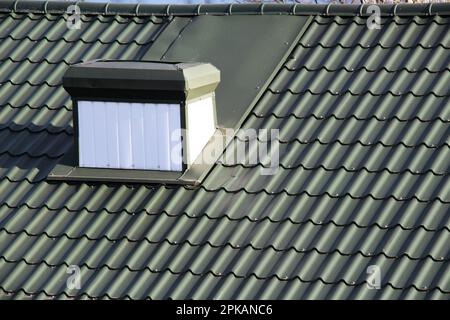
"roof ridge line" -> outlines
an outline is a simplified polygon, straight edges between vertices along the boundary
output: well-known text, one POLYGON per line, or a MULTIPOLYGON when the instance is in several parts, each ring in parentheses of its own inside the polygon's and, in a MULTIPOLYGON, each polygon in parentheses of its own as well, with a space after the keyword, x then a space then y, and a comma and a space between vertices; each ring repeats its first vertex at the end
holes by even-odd
MULTIPOLYGON (((217 15, 268 15, 272 14, 303 15, 344 16, 369 16, 373 13, 369 10, 370 4, 354 5, 348 4, 330 4, 326 5, 310 4, 281 4, 277 3, 231 4, 195 4, 191 5, 165 4, 142 4, 104 3, 69 1, 44 1, 22 0, 0 0, 0 12, 33 13, 47 13, 64 14, 70 5, 78 5, 83 14, 96 15, 120 15, 143 16, 153 15, 160 16, 180 15, 191 16, 212 14, 217 15)), ((378 5, 381 16, 411 16, 450 15, 450 3, 428 3, 426 4, 386 4, 378 5)))

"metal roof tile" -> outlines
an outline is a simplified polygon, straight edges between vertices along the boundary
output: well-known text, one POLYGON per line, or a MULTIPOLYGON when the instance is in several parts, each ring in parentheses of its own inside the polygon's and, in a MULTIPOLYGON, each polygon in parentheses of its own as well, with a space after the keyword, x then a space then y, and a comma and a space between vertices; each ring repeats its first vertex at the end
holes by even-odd
MULTIPOLYGON (((96 14, 82 16, 83 29, 66 33, 65 22, 57 3, 50 6, 53 13, 0 13, 0 141, 5 141, 0 146, 0 288, 2 297, 17 298, 226 298, 345 299, 428 298, 447 299, 449 292, 450 181, 448 177, 450 104, 448 80, 449 16, 383 16, 381 31, 366 32, 366 17, 356 17, 346 11, 340 16, 316 16, 244 124, 244 128, 281 128, 280 167, 274 176, 259 176, 260 164, 241 164, 231 161, 216 165, 202 186, 193 189, 167 186, 45 182, 45 176, 69 149, 71 141, 71 103, 67 94, 60 86, 60 76, 69 64, 96 58, 141 59, 168 22, 165 17, 155 18, 158 6, 143 6, 142 17, 133 16, 128 5, 110 8, 124 15, 103 15, 104 7, 85 5, 96 14), (79 263, 83 277, 83 288, 79 291, 66 289, 66 266, 79 263), (377 263, 382 269, 382 290, 370 290, 365 286, 366 266, 377 263)), ((195 7, 171 8, 185 14, 195 7)), ((240 9, 255 15, 255 5, 240 9)))

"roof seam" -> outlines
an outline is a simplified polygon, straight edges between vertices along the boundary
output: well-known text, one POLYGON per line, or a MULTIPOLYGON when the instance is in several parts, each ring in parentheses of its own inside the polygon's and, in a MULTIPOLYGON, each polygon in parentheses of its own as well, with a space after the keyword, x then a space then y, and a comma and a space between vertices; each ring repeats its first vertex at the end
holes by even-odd
POLYGON ((57 107, 53 107, 48 105, 49 104, 44 104, 37 106, 33 106, 29 104, 19 105, 14 105, 9 102, 4 102, 6 103, 0 104, 0 107, 8 107, 14 109, 18 109, 27 108, 35 110, 39 110, 43 108, 45 108, 49 110, 50 111, 54 111, 56 112, 61 110, 64 109, 69 112, 73 112, 73 109, 68 107, 67 105, 61 105, 57 107))
POLYGON ((11 57, 7 57, 2 59, 0 59, 0 64, 9 60, 13 63, 20 63, 27 62, 37 64, 43 63, 43 62, 54 65, 62 63, 69 65, 81 62, 83 62, 83 59, 71 62, 69 62, 64 59, 62 59, 58 61, 51 61, 46 58, 43 58, 39 60, 32 60, 31 58, 27 57, 26 57, 22 59, 15 59, 11 57))
POLYGON ((72 126, 61 128, 58 130, 50 130, 46 127, 33 128, 29 127, 13 128, 14 127, 5 126, 7 127, 0 128, 0 132, 6 130, 8 130, 12 132, 22 132, 27 131, 32 134, 36 134, 40 133, 45 132, 51 135, 57 135, 64 134, 70 136, 74 135, 73 134, 71 127, 72 126))
MULTIPOLYGON (((149 23, 148 22, 149 19, 154 25, 165 24, 165 20, 162 20, 166 17, 155 17, 154 15, 142 16, 104 15, 100 14, 96 15, 89 15, 81 14, 79 19, 83 22, 87 22, 98 21, 101 23, 109 23, 113 20, 120 24, 126 24, 131 21, 135 23, 140 25, 149 23), (161 21, 157 21, 156 19, 161 19, 161 21), (138 20, 143 20, 142 22, 138 20)), ((65 10, 60 12, 53 16, 48 14, 44 14, 44 12, 35 12, 31 11, 19 12, 2 10, 1 4, 5 1, 0 0, 0 15, 3 13, 11 13, 16 14, 16 16, 12 15, 7 16, 14 20, 22 20, 26 19, 31 20, 39 20, 46 19, 44 20, 55 22, 53 21, 61 20, 68 21, 68 17, 65 15, 65 10), (21 15, 23 16, 17 16, 17 14, 21 15)), ((40 2, 36 0, 35 3, 40 2)), ((68 5, 70 3, 64 2, 68 5)))
MULTIPOLYGON (((357 287, 366 284, 366 280, 357 283, 352 281, 353 282, 348 282, 344 279, 340 279, 336 281, 327 281, 320 277, 316 277, 315 279, 306 280, 301 278, 300 276, 296 276, 291 278, 287 278, 281 277, 277 275, 273 275, 268 277, 261 277, 253 273, 246 276, 242 276, 238 275, 232 271, 225 274, 217 274, 212 271, 208 271, 203 273, 197 273, 189 269, 185 271, 181 272, 174 272, 169 268, 165 268, 165 269, 158 271, 153 272, 149 271, 150 273, 154 273, 159 274, 167 272, 173 275, 184 275, 189 273, 194 276, 200 277, 204 277, 210 275, 217 278, 223 278, 231 276, 238 279, 247 279, 253 277, 259 280, 267 280, 276 279, 283 282, 289 282, 297 280, 303 283, 314 283, 319 281, 326 285, 334 285, 342 283, 350 287, 357 287)), ((398 287, 389 282, 388 282, 381 285, 381 289, 389 286, 397 290, 405 290, 411 288, 413 288, 421 292, 430 292, 435 290, 439 290, 443 293, 450 293, 450 291, 447 291, 437 286, 430 288, 426 287, 420 288, 413 284, 403 287, 398 287)), ((1 290, 6 291, 1 285, 0 287, 1 290)), ((24 290, 22 287, 20 290, 24 290)))
POLYGON ((327 120, 331 119, 340 120, 347 120, 354 119, 358 121, 365 121, 374 119, 380 122, 384 122, 391 121, 395 120, 401 122, 409 122, 418 121, 424 123, 429 123, 437 121, 440 121, 444 123, 450 123, 450 118, 446 119, 436 116, 432 118, 428 119, 423 119, 416 115, 414 117, 406 118, 401 118, 397 115, 386 117, 381 118, 375 114, 367 117, 360 117, 354 114, 348 116, 342 117, 332 113, 328 115, 324 116, 317 116, 316 114, 312 113, 305 116, 300 116, 292 112, 283 115, 279 115, 274 112, 258 113, 252 110, 252 113, 255 117, 260 118, 274 117, 278 119, 286 119, 292 117, 301 120, 309 119, 313 118, 317 120, 327 120))
MULTIPOLYGON (((205 272, 195 272, 189 268, 178 271, 174 271, 167 267, 161 270, 147 266, 139 268, 133 268, 126 264, 125 264, 120 267, 115 267, 111 266, 106 263, 96 266, 89 265, 86 261, 77 265, 81 268, 85 267, 90 270, 99 271, 105 268, 111 271, 121 271, 126 269, 131 272, 139 272, 148 271, 152 273, 159 273, 169 271, 175 274, 191 271, 197 275, 201 275, 205 272)), ((312 248, 298 253, 307 254, 313 252, 317 252, 319 255, 323 255, 336 253, 344 257, 348 257, 360 254, 366 258, 376 258, 382 255, 391 260, 398 260, 404 257, 412 261, 420 261, 429 259, 439 263, 444 263, 448 261, 448 259, 442 260, 435 260, 433 257, 429 256, 418 258, 412 258, 407 255, 409 254, 404 254, 394 257, 389 257, 383 252, 367 256, 366 256, 360 252, 356 252, 355 254, 341 254, 338 249, 328 252, 321 252, 315 248, 312 248)), ((14 259, 9 259, 2 255, 1 254, 0 259, 7 263, 13 264, 24 263, 29 266, 39 266, 43 264, 48 267, 51 268, 66 266, 67 267, 72 264, 64 261, 57 263, 51 263, 43 259, 33 262, 28 261, 26 258, 14 259)), ((284 281, 288 281, 293 279, 298 276, 298 275, 287 278, 281 277, 278 273, 273 273, 269 275, 261 276, 253 272, 250 274, 238 274, 233 271, 229 271, 238 277, 247 278, 253 274, 261 279, 266 279, 274 276, 284 281)), ((218 273, 212 270, 207 271, 210 272, 216 276, 222 276, 222 273, 218 273)), ((284 252, 284 250, 276 251, 279 252, 284 252)), ((264 251, 267 249, 261 249, 264 251)), ((255 249, 259 251, 261 250, 255 249)), ((285 251, 291 250, 289 249, 285 251)))
POLYGON ((426 46, 421 43, 418 43, 414 45, 406 46, 400 43, 396 43, 390 46, 379 43, 377 43, 371 46, 359 43, 352 45, 347 46, 340 43, 338 43, 331 45, 322 44, 321 42, 318 42, 313 45, 306 44, 300 43, 298 45, 304 48, 312 48, 316 46, 320 46, 322 48, 327 49, 331 49, 339 47, 345 49, 353 49, 357 47, 364 49, 373 49, 379 47, 383 49, 393 49, 399 47, 403 49, 415 49, 419 47, 423 49, 434 49, 440 47, 446 49, 450 49, 450 46, 444 45, 443 43, 439 43, 434 45, 430 45, 426 46))
POLYGON ((268 89, 271 93, 276 94, 290 93, 294 95, 301 95, 306 93, 310 93, 312 95, 323 95, 327 93, 337 96, 341 96, 347 94, 354 96, 358 96, 362 95, 369 94, 375 97, 378 97, 387 95, 391 95, 396 97, 400 96, 404 96, 410 94, 416 97, 422 97, 432 95, 436 97, 450 97, 450 93, 446 94, 441 94, 431 91, 421 94, 414 93, 411 89, 403 92, 393 92, 389 90, 379 93, 375 93, 370 90, 367 90, 359 92, 354 92, 349 89, 342 91, 337 92, 329 89, 322 91, 315 91, 308 89, 301 91, 294 91, 293 89, 289 88, 281 90, 275 89, 275 90, 269 87, 268 89))
MULTIPOLYGON (((356 16, 350 20, 348 16, 329 16, 325 18, 321 14, 314 19, 315 24, 323 25, 336 24, 341 26, 344 25, 354 24, 361 25, 366 25, 367 21, 366 18, 369 16, 360 17, 362 16, 356 16), (336 17, 342 19, 342 20, 335 19, 336 17), (333 20, 330 19, 333 18, 333 20)), ((420 16, 416 15, 408 17, 411 20, 403 21, 397 21, 400 19, 408 18, 404 16, 397 16, 390 15, 386 17, 386 21, 380 21, 380 25, 385 25, 393 22, 397 25, 406 25, 411 23, 411 22, 419 26, 426 25, 433 23, 440 25, 445 25, 450 24, 450 21, 448 22, 437 21, 436 19, 430 20, 428 15, 422 23, 415 20, 420 16)), ((441 17, 439 14, 434 17, 441 17)))
MULTIPOLYGON (((333 69, 328 68, 328 67, 323 65, 315 68, 311 68, 306 66, 296 67, 290 67, 286 65, 282 67, 291 72, 295 72, 303 70, 310 72, 315 72, 324 70, 328 72, 334 72, 345 71, 351 73, 363 71, 370 73, 373 73, 385 71, 389 73, 394 73, 404 71, 415 74, 425 72, 436 74, 434 73, 440 73, 450 71, 450 67, 443 67, 438 70, 431 70, 427 67, 423 67, 422 69, 415 69, 411 70, 406 67, 395 69, 389 69, 383 65, 383 66, 377 69, 370 69, 365 66, 361 66, 357 68, 349 68, 344 65, 340 67, 333 69)), ((294 59, 290 59, 291 62, 294 59)))
POLYGON ((348 196, 353 199, 365 199, 370 197, 375 200, 384 200, 393 199, 397 201, 408 201, 414 199, 422 203, 427 203, 431 202, 436 201, 446 204, 450 203, 450 201, 443 200, 438 196, 428 199, 421 199, 415 194, 411 196, 398 198, 391 194, 385 197, 377 197, 369 193, 365 195, 361 196, 355 196, 347 192, 342 194, 336 195, 332 194, 327 191, 317 194, 312 194, 305 190, 296 193, 292 193, 285 189, 281 189, 280 191, 271 192, 263 188, 253 191, 246 190, 244 187, 232 190, 229 190, 224 187, 220 187, 215 189, 207 189, 202 185, 198 188, 204 188, 205 191, 210 192, 216 192, 222 190, 230 194, 236 194, 234 193, 244 192, 248 194, 259 194, 261 191, 268 195, 274 195, 285 194, 289 196, 294 196, 306 194, 310 197, 320 197, 326 195, 332 198, 339 198, 343 197, 348 196))
MULTIPOLYGON (((430 203, 436 201, 438 201, 444 204, 449 204, 450 201, 444 200, 437 196, 427 199, 421 199, 415 194, 411 196, 397 198, 397 197, 391 194, 383 197, 378 197, 370 193, 359 196, 355 196, 347 192, 340 194, 332 194, 327 191, 321 193, 313 194, 305 190, 298 192, 291 192, 285 189, 282 189, 278 191, 269 191, 264 188, 250 191, 242 187, 233 190, 229 190, 224 186, 212 189, 206 188, 203 184, 195 187, 184 185, 181 186, 187 190, 194 189, 202 189, 207 192, 214 192, 223 191, 229 194, 236 194, 242 192, 254 195, 264 193, 271 196, 284 194, 288 196, 295 196, 306 195, 310 197, 321 197, 326 195, 334 199, 339 199, 347 196, 353 199, 366 199, 370 197, 374 200, 385 200, 392 199, 401 202, 413 200, 413 199, 421 203, 430 203)), ((28 177, 21 180, 14 180, 6 176, 0 179, 0 182, 6 180, 12 183, 18 183, 25 182, 32 185, 38 184, 46 181, 45 178, 34 181, 30 181, 28 177)), ((165 186, 167 185, 161 184, 157 186, 165 186)))
MULTIPOLYGON (((322 141, 321 139, 317 138, 309 140, 302 140, 298 138, 294 138, 290 139, 277 139, 278 143, 285 144, 298 143, 304 145, 316 143, 323 145, 328 145, 337 143, 343 146, 349 146, 358 144, 362 146, 373 146, 380 145, 384 147, 393 147, 402 146, 408 148, 418 148, 423 146, 430 149, 437 149, 443 147, 450 147, 450 143, 446 142, 443 142, 438 145, 431 144, 431 145, 425 142, 421 142, 414 145, 410 145, 402 141, 390 144, 380 141, 372 142, 368 143, 358 140, 350 142, 343 142, 338 139, 327 141, 322 141)), ((248 139, 243 139, 236 135, 235 139, 242 141, 248 141, 248 139)), ((260 142, 268 142, 265 140, 260 140, 260 138, 256 136, 256 140, 260 142)))
MULTIPOLYGON (((111 300, 122 300, 126 299, 131 300, 135 300, 128 294, 116 297, 113 297, 106 293, 96 296, 92 296, 85 292, 75 295, 70 295, 64 291, 53 295, 48 293, 42 289, 35 292, 29 292, 22 288, 15 290, 7 290, 0 285, 0 290, 4 292, 5 294, 10 296, 13 295, 18 295, 20 292, 29 297, 33 297, 33 298, 42 294, 49 298, 54 299, 58 297, 64 296, 69 299, 78 299, 84 297, 93 300, 107 298, 111 300)), ((146 296, 143 300, 154 300, 150 296, 146 296)), ((169 296, 167 299, 169 300, 173 300, 173 298, 169 296)), ((420 291, 416 288, 412 288, 418 291, 420 291)), ((436 288, 432 290, 438 290, 436 288)), ((393 288, 394 290, 397 288, 393 288)))
POLYGON ((217 220, 226 219, 233 222, 247 220, 252 223, 261 223, 267 220, 272 223, 283 223, 288 222, 299 225, 310 223, 316 226, 325 226, 331 224, 337 227, 347 227, 354 226, 361 229, 366 229, 376 227, 382 230, 391 230, 397 228, 407 231, 415 231, 419 229, 429 232, 439 232, 445 230, 450 231, 450 227, 445 225, 433 229, 421 224, 416 226, 407 227, 399 223, 388 225, 382 225, 377 222, 365 225, 360 224, 355 221, 354 220, 348 223, 338 223, 331 219, 324 221, 316 221, 310 218, 305 220, 295 220, 290 217, 278 220, 274 219, 269 216, 265 216, 259 219, 257 218, 252 218, 246 215, 236 218, 234 218, 226 214, 214 217, 205 212, 198 215, 191 215, 186 212, 175 213, 171 213, 165 210, 157 211, 149 211, 144 208, 134 211, 130 211, 125 208, 118 211, 110 210, 106 208, 94 210, 90 209, 85 206, 77 209, 73 209, 66 206, 56 207, 52 207, 46 204, 38 206, 32 206, 27 203, 25 203, 18 205, 11 205, 4 201, 0 206, 0 207, 5 206, 11 209, 20 209, 24 207, 33 210, 39 210, 44 209, 51 211, 57 211, 66 210, 70 213, 79 213, 81 214, 85 212, 98 214, 104 211, 109 215, 119 215, 123 213, 132 216, 143 214, 150 216, 159 216, 163 214, 171 218, 185 216, 189 219, 200 219, 204 217, 210 220, 217 220))
MULTIPOLYGON (((0 232, 2 231, 9 235, 18 236, 16 235, 24 234, 30 237, 40 237, 44 236, 49 239, 55 240, 56 239, 66 238, 69 240, 78 240, 85 239, 89 241, 96 241, 104 239, 110 242, 114 243, 118 241, 125 241, 131 243, 147 242, 149 244, 156 244, 167 243, 173 246, 182 246, 186 244, 192 247, 200 247, 209 246, 212 248, 220 248, 229 247, 235 250, 239 250, 249 248, 256 251, 265 251, 271 249, 276 252, 283 252, 294 251, 298 253, 309 253, 314 251, 321 255, 337 253, 342 256, 353 256, 359 254, 365 257, 376 257, 382 255, 389 259, 400 259, 404 256, 411 260, 423 260, 429 258, 436 262, 450 261, 450 258, 445 258, 441 256, 437 258, 429 254, 419 257, 414 257, 406 252, 394 256, 388 255, 385 251, 381 250, 376 253, 372 252, 365 253, 360 250, 346 253, 336 248, 333 250, 323 251, 314 246, 307 248, 298 248, 293 245, 282 248, 277 247, 271 244, 266 246, 257 246, 250 242, 242 245, 233 243, 226 241, 220 244, 215 244, 208 240, 201 242, 192 242, 191 240, 187 239, 180 241, 175 241, 165 238, 158 240, 151 240, 145 236, 138 239, 132 239, 125 235, 120 237, 112 238, 107 235, 103 235, 99 237, 92 237, 86 234, 82 234, 77 236, 72 236, 65 233, 61 233, 57 235, 50 235, 45 231, 38 233, 32 233, 25 229, 14 231, 8 231, 5 227, 1 227, 0 232)), ((440 232, 446 232, 445 227, 440 232)))
POLYGON ((46 35, 40 39, 34 39, 29 36, 28 35, 21 38, 15 38, 15 37, 11 35, 7 35, 6 37, 0 38, 0 40, 3 40, 8 38, 14 41, 20 41, 25 40, 25 39, 33 42, 38 41, 56 42, 75 43, 79 41, 83 42, 85 44, 92 44, 99 43, 103 45, 108 44, 113 44, 115 43, 121 45, 126 45, 135 44, 141 46, 149 45, 150 44, 154 43, 155 39, 150 40, 145 42, 139 42, 136 40, 132 40, 128 42, 123 42, 119 40, 115 39, 110 41, 104 41, 100 39, 96 39, 92 41, 87 41, 81 38, 74 40, 67 40, 63 37, 54 40, 50 39, 48 39, 46 35))
MULTIPOLYGON (((287 170, 291 170, 302 169, 306 171, 313 171, 322 169, 327 172, 344 171, 351 173, 358 173, 364 171, 368 173, 380 173, 387 172, 391 174, 396 175, 407 173, 414 175, 424 175, 431 174, 435 176, 446 176, 450 174, 450 172, 436 172, 431 169, 429 169, 422 171, 414 171, 409 168, 404 169, 399 171, 394 171, 386 167, 381 168, 376 170, 372 170, 364 166, 357 168, 347 168, 346 166, 342 165, 334 167, 328 167, 322 164, 315 166, 307 166, 301 163, 295 165, 289 166, 285 165, 280 161, 279 165, 282 169, 287 170)), ((266 165, 262 163, 253 164, 239 163, 229 163, 219 162, 222 166, 229 168, 233 168, 238 167, 247 169, 252 168, 256 168, 260 167, 265 168, 271 168, 271 165, 266 165)))
POLYGON ((42 153, 32 154, 31 152, 27 151, 20 152, 16 153, 11 152, 10 150, 5 150, 7 151, 1 151, 0 153, 0 157, 4 155, 7 155, 11 157, 18 157, 27 156, 34 159, 44 157, 51 159, 58 159, 62 157, 67 152, 63 152, 60 154, 54 155, 46 153, 42 153))
POLYGON ((68 40, 63 37, 56 39, 49 39, 46 35, 40 38, 34 39, 28 35, 18 38, 14 36, 10 34, 0 38, 0 40, 10 39, 14 41, 21 41, 26 39, 33 42, 38 41, 46 41, 51 43, 54 42, 58 42, 62 41, 68 43, 76 43, 80 41, 86 44, 92 44, 99 43, 103 45, 106 44, 111 44, 116 43, 120 45, 126 45, 135 44, 141 46, 148 45, 154 43, 155 39, 150 40, 145 42, 140 42, 134 39, 130 41, 124 42, 120 40, 116 39, 109 41, 105 41, 98 38, 92 41, 85 40, 81 37, 77 39, 72 40, 68 40))

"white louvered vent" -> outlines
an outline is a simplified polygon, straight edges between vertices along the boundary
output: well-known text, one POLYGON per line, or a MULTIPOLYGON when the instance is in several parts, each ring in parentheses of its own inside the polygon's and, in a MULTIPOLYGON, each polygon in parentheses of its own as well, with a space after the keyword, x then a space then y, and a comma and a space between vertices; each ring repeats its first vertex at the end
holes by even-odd
POLYGON ((132 103, 118 102, 78 101, 79 141, 79 163, 81 167, 88 167, 122 169, 138 169, 172 171, 182 171, 182 165, 181 124, 180 105, 174 104, 132 103))
POLYGON ((74 136, 76 171, 73 175, 88 177, 94 174, 114 181, 115 177, 132 181, 164 181, 164 177, 169 177, 172 181, 179 178, 191 181, 208 167, 209 163, 200 160, 204 159, 202 151, 211 146, 216 127, 215 90, 220 81, 220 71, 210 64, 197 62, 184 63, 152 61, 139 61, 99 60, 70 65, 63 78, 63 85, 73 100, 74 136), (124 171, 112 170, 91 170, 91 168, 102 169, 125 169, 124 171), (158 171, 150 175, 151 171, 158 171))

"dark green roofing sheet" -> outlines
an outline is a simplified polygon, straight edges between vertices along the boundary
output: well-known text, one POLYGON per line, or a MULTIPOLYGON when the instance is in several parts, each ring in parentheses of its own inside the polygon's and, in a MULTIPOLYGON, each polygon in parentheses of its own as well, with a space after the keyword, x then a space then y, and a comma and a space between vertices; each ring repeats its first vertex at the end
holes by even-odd
POLYGON ((216 95, 217 115, 218 126, 226 128, 238 128, 268 82, 279 68, 304 30, 308 17, 302 16, 259 15, 247 16, 238 15, 232 16, 209 16, 205 15, 192 18, 183 18, 179 17, 174 19, 190 19, 175 29, 167 29, 160 35, 163 41, 152 46, 144 58, 150 60, 209 62, 221 70, 221 81, 215 91, 216 95))
MULTIPOLYGON (((450 299, 450 293, 450 86, 448 81, 450 62, 449 5, 439 6, 442 14, 420 15, 427 7, 411 5, 409 15, 383 16, 381 30, 367 31, 365 17, 358 17, 354 6, 332 16, 315 16, 242 125, 247 128, 280 128, 280 168, 274 176, 261 176, 258 171, 262 164, 224 162, 215 166, 202 185, 195 188, 181 186, 47 182, 46 177, 72 144, 71 101, 60 83, 68 64, 96 58, 140 60, 158 40, 158 35, 178 20, 148 14, 136 17, 129 6, 110 6, 123 15, 103 14, 101 5, 89 5, 91 14, 81 16, 84 22, 81 31, 67 31, 61 3, 47 3, 54 13, 43 13, 44 4, 18 1, 15 12, 10 2, 0 2, 0 165, 0 298, 37 298, 143 298, 342 299, 450 299), (80 290, 66 289, 66 267, 73 264, 81 266, 82 286, 80 290), (367 266, 375 264, 381 268, 381 290, 369 290, 365 284, 367 266), (34 10, 24 13, 24 3, 34 10)), ((324 7, 297 6, 314 14, 323 13, 324 7)), ((158 7, 142 6, 136 11, 150 13, 158 7)), ((205 42, 200 33, 191 45, 205 42)), ((187 11, 190 7, 182 6, 169 9, 187 11)), ((236 5, 233 10, 256 10, 236 5)), ((237 137, 228 148, 234 149, 237 137)))

